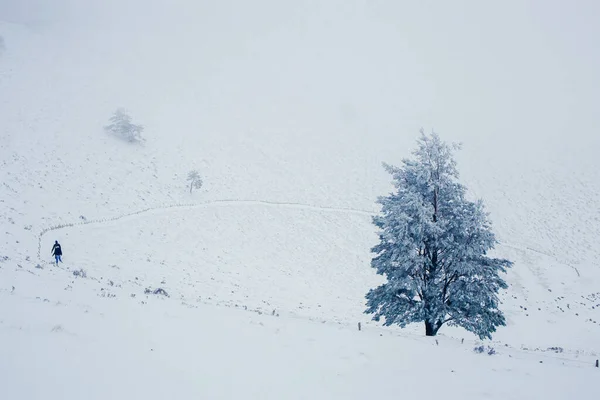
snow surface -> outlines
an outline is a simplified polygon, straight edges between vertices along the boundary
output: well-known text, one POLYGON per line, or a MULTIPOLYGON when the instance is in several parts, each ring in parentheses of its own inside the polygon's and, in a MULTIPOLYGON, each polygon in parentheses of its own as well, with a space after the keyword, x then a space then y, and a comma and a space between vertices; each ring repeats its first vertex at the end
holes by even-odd
POLYGON ((0 54, 0 386, 3 399, 179 398, 348 399, 413 397, 470 399, 593 398, 600 393, 594 361, 600 357, 600 183, 597 158, 599 118, 591 104, 598 104, 600 89, 594 34, 587 32, 600 15, 596 6, 543 4, 509 1, 495 6, 472 3, 403 6, 388 2, 246 2, 140 1, 70 2, 60 0, 51 7, 43 1, 6 1, 0 4, 0 34, 6 47, 0 54), (398 163, 413 147, 421 125, 436 127, 444 139, 465 143, 457 158, 462 177, 472 196, 485 200, 500 242, 496 254, 514 260, 502 306, 509 323, 484 344, 460 329, 444 327, 437 339, 423 337, 423 327, 383 328, 364 315, 364 294, 381 280, 369 266, 371 248, 377 238, 369 217, 378 211, 374 199, 392 189, 380 162, 398 163), (144 124, 146 143, 138 147, 106 135, 102 129, 117 107, 127 107, 136 123, 144 124), (185 177, 191 169, 199 169, 205 185, 190 195, 185 177), (54 267, 49 253, 55 239, 62 243, 65 263, 54 267), (496 349, 493 356, 472 351, 479 344, 496 349), (168 294, 146 294, 160 288, 168 294))

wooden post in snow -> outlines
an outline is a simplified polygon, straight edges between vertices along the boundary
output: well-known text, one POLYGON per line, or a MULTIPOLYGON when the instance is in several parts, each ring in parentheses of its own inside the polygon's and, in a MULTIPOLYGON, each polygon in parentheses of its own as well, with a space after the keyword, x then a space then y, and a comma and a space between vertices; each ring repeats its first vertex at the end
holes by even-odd
POLYGON ((362 323, 358 322, 358 330, 361 331, 361 324, 362 323))
POLYGON ((595 365, 596 368, 599 368, 600 367, 599 362, 599 361, 597 358, 595 365))

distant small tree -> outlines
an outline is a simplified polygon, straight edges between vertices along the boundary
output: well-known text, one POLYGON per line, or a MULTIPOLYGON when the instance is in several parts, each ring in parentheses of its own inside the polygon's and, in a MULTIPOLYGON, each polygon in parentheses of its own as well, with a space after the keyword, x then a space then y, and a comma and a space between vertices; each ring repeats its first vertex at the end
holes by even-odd
POLYGON ((458 182, 458 173, 452 151, 459 147, 445 144, 437 134, 426 135, 422 132, 412 159, 403 159, 401 167, 385 165, 386 170, 392 174, 396 191, 378 200, 382 207, 382 214, 372 218, 379 231, 379 242, 372 250, 375 256, 370 263, 388 281, 367 294, 367 313, 374 314, 373 320, 385 319, 385 325, 397 324, 403 327, 410 323, 424 322, 426 336, 435 336, 443 324, 459 326, 483 338, 490 338, 496 327, 505 325, 504 315, 498 308, 498 291, 508 287, 499 274, 512 265, 511 261, 487 257, 487 253, 497 243, 482 201, 473 202, 466 200, 466 188, 458 182))
POLYGON ((200 189, 202 186, 203 182, 197 170, 193 170, 188 173, 188 175, 187 179, 190 183, 190 193, 191 195, 193 188, 200 189))
POLYGON ((131 122, 132 119, 124 109, 118 108, 110 119, 110 125, 105 126, 105 130, 109 133, 131 142, 143 142, 144 140, 141 135, 144 128, 142 125, 136 125, 131 122))

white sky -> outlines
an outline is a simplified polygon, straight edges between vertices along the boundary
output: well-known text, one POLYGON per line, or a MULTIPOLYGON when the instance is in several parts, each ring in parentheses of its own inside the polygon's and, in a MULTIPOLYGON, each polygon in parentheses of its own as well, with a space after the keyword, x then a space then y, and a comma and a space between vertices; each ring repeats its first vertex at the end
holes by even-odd
POLYGON ((235 113, 237 122, 260 129, 294 126, 355 130, 360 135, 384 134, 393 135, 400 131, 414 131, 420 127, 433 128, 452 139, 462 140, 476 146, 498 146, 525 152, 546 152, 552 157, 596 159, 591 150, 598 146, 600 75, 600 2, 583 0, 433 1, 404 1, 380 0, 358 1, 288 1, 266 0, 253 1, 129 0, 89 1, 75 0, 0 0, 0 20, 27 23, 31 27, 52 25, 63 30, 65 39, 73 42, 82 58, 104 53, 107 71, 114 67, 114 57, 120 57, 119 73, 130 75, 131 91, 144 86, 141 80, 153 79, 155 94, 172 102, 203 104, 216 119, 235 113), (106 50, 121 43, 121 50, 106 50))

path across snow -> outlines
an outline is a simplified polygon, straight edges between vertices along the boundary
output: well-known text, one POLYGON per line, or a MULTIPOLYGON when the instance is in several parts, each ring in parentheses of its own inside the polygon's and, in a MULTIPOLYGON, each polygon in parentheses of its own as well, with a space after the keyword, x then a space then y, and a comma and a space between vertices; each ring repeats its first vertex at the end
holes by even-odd
POLYGON ((348 208, 343 208, 329 207, 298 203, 282 202, 278 202, 263 200, 224 199, 201 203, 177 204, 148 208, 124 214, 109 218, 102 218, 71 223, 61 224, 49 227, 42 230, 38 236, 38 250, 37 255, 39 261, 43 261, 41 257, 41 248, 44 235, 49 232, 76 226, 84 225, 99 224, 115 221, 122 220, 126 218, 142 215, 148 215, 176 210, 197 209, 211 207, 251 206, 274 207, 308 210, 319 212, 336 213, 344 213, 368 216, 373 216, 377 214, 372 211, 363 210, 348 208))

